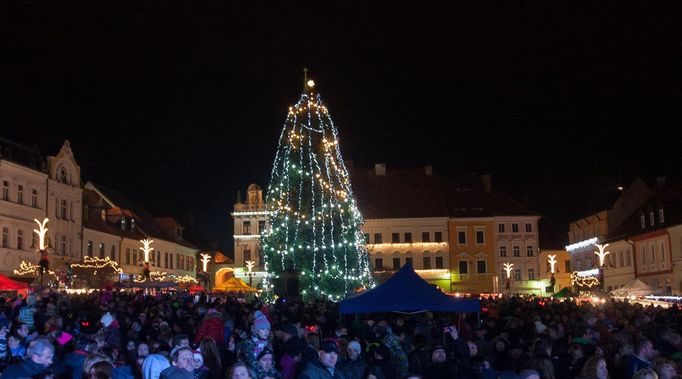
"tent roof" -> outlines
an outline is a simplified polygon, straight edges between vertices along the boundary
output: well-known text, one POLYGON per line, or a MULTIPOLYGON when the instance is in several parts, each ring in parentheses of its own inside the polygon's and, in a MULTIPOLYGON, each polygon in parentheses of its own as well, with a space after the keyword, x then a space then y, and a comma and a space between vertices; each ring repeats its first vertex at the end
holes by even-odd
POLYGON ((224 282, 219 286, 213 288, 214 291, 235 292, 256 292, 257 290, 247 284, 241 279, 233 277, 224 282))
POLYGON ((442 292, 418 276, 409 262, 388 279, 385 283, 358 296, 342 301, 340 305, 340 313, 358 313, 389 312, 393 311, 400 312, 433 311, 442 312, 480 312, 480 300, 458 300, 442 292))
POLYGON ((17 290, 30 288, 28 284, 16 281, 13 280, 5 276, 1 275, 0 276, 0 290, 17 290))
POLYGON ((646 295, 652 294, 654 291, 653 287, 645 283, 637 278, 635 278, 622 287, 612 291, 613 294, 617 296, 626 296, 631 295, 635 296, 646 295))

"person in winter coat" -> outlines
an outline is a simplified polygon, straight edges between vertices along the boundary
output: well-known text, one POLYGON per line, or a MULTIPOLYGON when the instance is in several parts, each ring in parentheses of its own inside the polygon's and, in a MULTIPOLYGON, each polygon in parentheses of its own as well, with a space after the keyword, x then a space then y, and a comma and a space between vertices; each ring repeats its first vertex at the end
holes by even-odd
POLYGON ((242 351, 241 351, 243 360, 256 374, 259 378, 263 376, 264 372, 257 361, 257 357, 263 350, 268 349, 273 350, 269 340, 271 326, 266 316, 261 311, 256 311, 252 331, 252 336, 243 342, 242 351))
POLYGON ((224 340, 224 330, 222 314, 214 308, 209 308, 195 336, 194 341, 195 344, 199 344, 203 338, 211 338, 219 345, 223 344, 224 340))
POLYGON ((35 377, 44 374, 48 372, 53 362, 54 352, 54 347, 50 341, 45 337, 38 337, 32 341, 27 351, 27 357, 20 363, 8 366, 2 374, 2 378, 20 378, 35 377))
POLYGON ((118 322, 115 319, 108 311, 102 317, 100 321, 103 327, 100 331, 104 338, 104 345, 112 348, 118 350, 116 351, 121 351, 121 339, 118 322))
POLYGON ((170 362, 164 356, 157 354, 153 354, 146 357, 143 362, 142 367, 142 379, 159 379, 160 373, 167 368, 170 367, 170 362))
POLYGON ((346 358, 337 364, 338 368, 344 375, 348 379, 364 379, 363 376, 367 368, 367 363, 362 359, 361 354, 362 351, 360 343, 357 341, 353 340, 347 343, 347 354, 346 358))
POLYGON ((301 379, 346 379, 342 372, 335 367, 338 359, 338 345, 333 341, 325 340, 321 345, 318 354, 318 359, 309 362, 298 378, 301 379))

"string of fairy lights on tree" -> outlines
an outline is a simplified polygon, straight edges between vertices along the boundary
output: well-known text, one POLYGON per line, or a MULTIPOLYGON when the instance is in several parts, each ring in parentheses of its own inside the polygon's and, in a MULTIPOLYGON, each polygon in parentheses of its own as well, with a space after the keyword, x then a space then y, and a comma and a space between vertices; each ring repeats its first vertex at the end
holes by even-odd
POLYGON ((369 256, 364 244, 361 228, 363 220, 353 195, 348 171, 343 161, 339 147, 338 132, 320 96, 315 93, 313 81, 304 80, 305 90, 298 102, 290 108, 280 136, 267 195, 267 201, 271 228, 262 236, 261 244, 264 254, 265 267, 268 274, 264 280, 266 290, 273 290, 274 283, 285 270, 292 269, 298 272, 302 296, 309 298, 341 299, 349 292, 373 285, 369 263, 369 256))

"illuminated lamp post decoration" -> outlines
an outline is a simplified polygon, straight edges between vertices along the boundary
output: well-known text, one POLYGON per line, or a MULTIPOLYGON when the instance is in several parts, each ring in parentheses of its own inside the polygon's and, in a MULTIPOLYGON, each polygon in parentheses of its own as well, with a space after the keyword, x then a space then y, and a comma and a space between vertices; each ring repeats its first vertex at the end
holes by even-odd
POLYGON ((503 265, 506 273, 506 289, 510 289, 511 272, 514 264, 512 263, 504 263, 503 265))
POLYGON ((244 263, 246 263, 247 271, 247 275, 249 279, 249 286, 252 286, 252 281, 253 277, 255 274, 253 271, 253 267, 255 266, 255 262, 249 260, 244 263))
POLYGON ((606 255, 610 254, 610 252, 604 250, 610 245, 608 244, 593 244, 600 250, 594 252, 599 258, 599 278, 600 284, 603 289, 604 277, 604 264, 606 255))
POLYGON ((210 261, 211 257, 208 253, 203 253, 202 255, 201 253, 202 260, 201 258, 202 266, 202 271, 204 286, 207 286, 207 283, 209 283, 208 268, 208 264, 210 261))
POLYGON ((148 279, 149 281, 150 277, 149 256, 151 251, 154 249, 150 247, 151 243, 153 243, 153 240, 148 239, 140 240, 140 241, 143 245, 144 259, 143 271, 143 275, 147 281, 148 279))
POLYGON ((555 274, 556 270, 556 263, 557 265, 556 255, 548 255, 548 262, 550 266, 550 270, 551 276, 550 281, 550 285, 552 292, 554 291, 554 287, 556 282, 555 274))
POLYGON ((47 248, 46 243, 46 234, 49 229, 45 226, 49 220, 48 218, 43 219, 42 224, 38 219, 34 219, 39 229, 34 229, 34 232, 38 235, 40 259, 39 261, 41 286, 43 286, 43 281, 44 275, 49 269, 49 264, 47 248))

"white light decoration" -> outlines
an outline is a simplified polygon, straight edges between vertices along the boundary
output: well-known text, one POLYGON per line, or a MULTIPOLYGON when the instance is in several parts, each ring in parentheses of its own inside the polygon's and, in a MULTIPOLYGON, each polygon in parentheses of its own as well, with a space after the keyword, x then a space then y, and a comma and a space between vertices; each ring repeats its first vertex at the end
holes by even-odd
POLYGON ((550 266, 550 271, 553 275, 555 272, 555 267, 557 262, 556 257, 556 255, 548 255, 548 262, 550 266))
POLYGON ((150 247, 151 243, 155 242, 154 241, 149 239, 140 240, 140 241, 143 245, 144 258, 144 262, 147 263, 149 262, 149 256, 150 252, 154 250, 154 249, 150 247))
MULTIPOLYGON (((21 260, 20 265, 18 271, 17 269, 13 270, 14 274, 18 276, 27 276, 36 277, 40 276, 40 272, 41 268, 40 266, 30 262, 22 261, 21 260)), ((55 280, 58 280, 57 274, 53 270, 48 270, 45 274, 53 276, 55 280)))
POLYGON ((600 267, 604 266, 604 262, 606 255, 610 254, 610 252, 604 250, 610 245, 608 244, 593 244, 599 249, 598 253, 597 251, 593 252, 599 257, 599 265, 600 267))
POLYGON ((45 237, 48 230, 47 226, 46 225, 49 220, 48 218, 44 218, 43 222, 41 223, 38 219, 34 219, 34 220, 38 225, 39 229, 34 229, 34 233, 38 234, 39 248, 41 250, 45 250, 46 248, 45 237))
POLYGON ((572 252, 581 248, 593 245, 597 243, 598 239, 597 237, 594 237, 589 239, 581 241, 565 246, 565 248, 568 252, 572 252))
POLYGON ((201 255, 202 259, 201 260, 203 267, 203 272, 207 272, 207 268, 208 264, 209 263, 211 258, 209 254, 204 253, 202 254, 201 255))
POLYGON ((247 270, 249 273, 253 272, 253 267, 255 266, 255 262, 249 260, 245 262, 246 264, 247 270))
POLYGON ((594 286, 598 286, 600 283, 598 279, 595 275, 598 275, 599 271, 598 269, 591 269, 593 270, 588 270, 577 272, 573 272, 571 275, 571 285, 575 285, 581 287, 586 287, 590 288, 594 286))
POLYGON ((513 268, 514 264, 512 263, 505 263, 503 264, 507 279, 510 279, 511 275, 511 272, 513 268))
POLYGON ((308 80, 306 84, 307 84, 307 86, 311 89, 315 86, 315 82, 312 80, 308 80))

